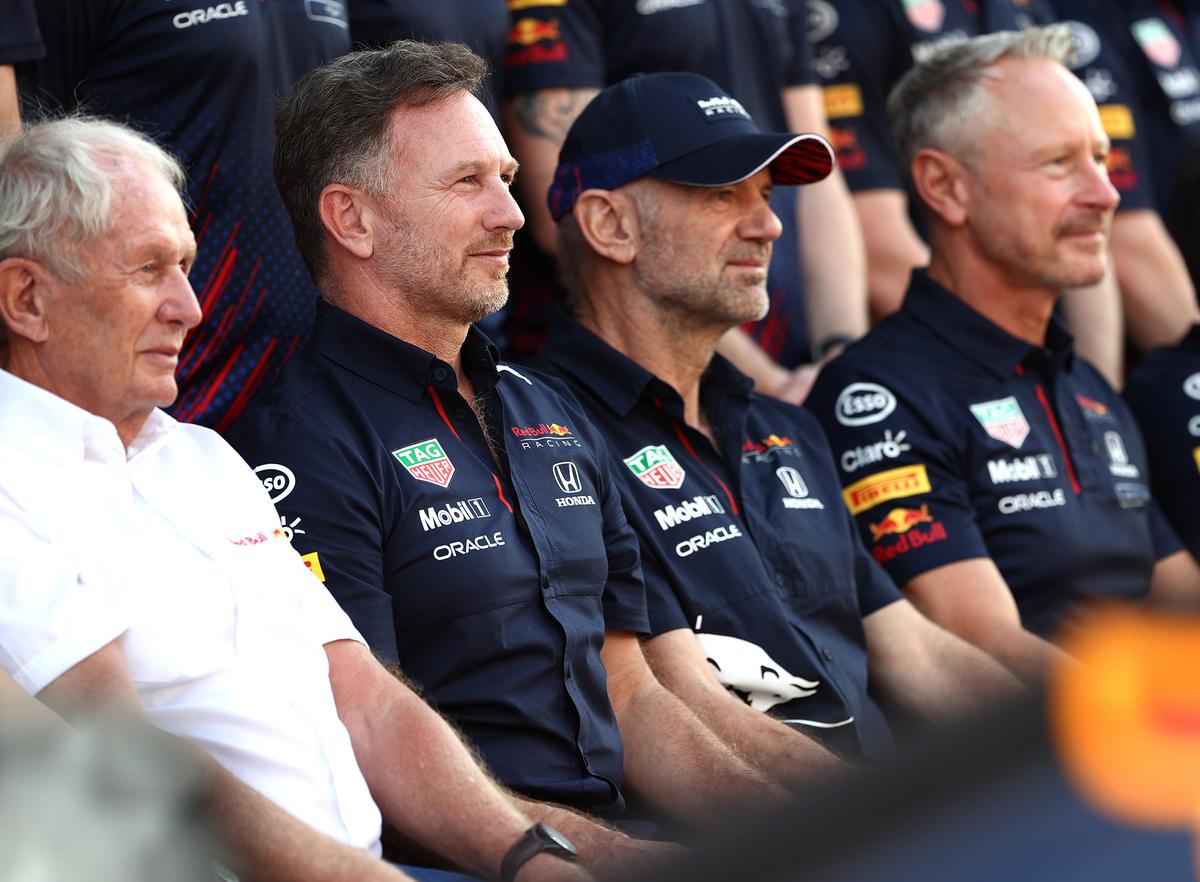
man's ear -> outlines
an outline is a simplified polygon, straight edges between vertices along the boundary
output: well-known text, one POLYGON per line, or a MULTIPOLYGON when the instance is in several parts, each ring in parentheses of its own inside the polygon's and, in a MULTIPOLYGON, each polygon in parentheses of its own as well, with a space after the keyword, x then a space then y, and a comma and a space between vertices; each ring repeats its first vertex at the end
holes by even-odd
POLYGON ((636 208, 631 197, 621 192, 597 189, 585 190, 578 198, 572 212, 581 233, 593 251, 604 258, 619 264, 631 264, 638 254, 639 232, 636 208))
POLYGON ((368 259, 373 255, 375 243, 373 231, 375 216, 366 194, 354 188, 335 183, 325 186, 318 198, 318 213, 321 221, 328 234, 341 246, 359 259, 368 259))
POLYGON ((933 148, 923 148, 917 152, 912 163, 912 174, 915 190, 931 211, 946 224, 955 227, 963 225, 967 221, 969 205, 969 189, 967 185, 967 170, 960 161, 946 152, 933 148))
POLYGON ((51 279, 49 272, 35 261, 16 257, 0 260, 0 319, 6 326, 10 335, 38 343, 44 342, 49 337, 49 323, 47 311, 47 296, 51 279))

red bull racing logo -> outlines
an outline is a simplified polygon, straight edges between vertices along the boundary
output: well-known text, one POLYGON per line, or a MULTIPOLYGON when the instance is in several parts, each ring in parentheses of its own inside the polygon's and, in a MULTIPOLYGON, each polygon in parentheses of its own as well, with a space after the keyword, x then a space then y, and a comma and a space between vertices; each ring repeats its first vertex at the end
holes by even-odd
POLYGON ((759 442, 749 439, 744 443, 741 449, 741 457, 743 462, 755 461, 759 462, 768 461, 774 457, 785 455, 798 456, 798 452, 792 439, 772 433, 759 442))
POLYGON ((891 510, 880 523, 869 525, 875 547, 871 550, 876 561, 882 564, 914 549, 938 542, 945 541, 948 537, 944 524, 934 519, 927 505, 923 504, 917 509, 899 507, 891 510), (881 546, 877 543, 890 536, 898 537, 892 545, 881 546))
POLYGON ((570 428, 564 425, 554 422, 547 424, 543 422, 536 426, 511 426, 510 430, 516 439, 520 441, 522 449, 529 449, 537 447, 578 447, 582 446, 570 428))

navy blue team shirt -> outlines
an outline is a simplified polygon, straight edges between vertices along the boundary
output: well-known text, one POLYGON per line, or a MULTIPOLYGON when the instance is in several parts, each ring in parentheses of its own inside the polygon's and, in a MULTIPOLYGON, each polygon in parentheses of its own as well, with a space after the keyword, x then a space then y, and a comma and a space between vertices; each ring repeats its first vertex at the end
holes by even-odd
POLYGON ((171 409, 174 417, 223 430, 263 382, 272 379, 310 329, 316 296, 309 274, 295 249, 290 222, 275 187, 271 169, 276 105, 302 74, 350 50, 345 4, 334 0, 242 0, 201 3, 185 0, 36 0, 47 58, 18 68, 27 115, 39 106, 73 108, 131 123, 182 159, 188 174, 187 203, 199 250, 190 277, 204 312, 203 322, 187 336, 179 366, 180 395, 171 409))
POLYGON ((1102 121, 1112 143, 1109 159, 1110 178, 1122 196, 1119 209, 1154 209, 1165 216, 1171 208, 1172 193, 1182 164, 1200 142, 1200 2, 1191 0, 1053 0, 1061 17, 1070 21, 1078 49, 1074 69, 1088 87, 1099 106, 1102 121))
POLYGON ((837 159, 851 190, 905 189, 905 178, 895 149, 885 104, 889 92, 916 60, 944 42, 966 39, 984 33, 1050 23, 1054 17, 1045 0, 829 0, 810 0, 812 12, 810 37, 814 43, 815 67, 823 86, 826 112, 837 159))
POLYGON ((34 60, 44 55, 44 48, 32 0, 8 0, 0 9, 0 64, 10 65, 34 60))
POLYGON ((462 350, 463 366, 485 408, 488 438, 460 393, 452 366, 321 301, 311 340, 286 369, 279 384, 263 395, 230 430, 229 439, 272 490, 284 529, 372 647, 422 686, 426 697, 462 729, 504 783, 528 795, 605 813, 620 812, 623 753, 599 655, 606 627, 643 634, 648 628, 636 540, 625 520, 603 442, 559 380, 497 363, 495 349, 473 328, 462 350))
MULTIPOLYGON (((687 71, 707 76, 737 99, 763 131, 788 132, 781 94, 786 87, 816 83, 807 36, 808 11, 804 0, 696 0, 686 3, 657 0, 522 0, 510 3, 512 24, 508 37, 504 91, 511 96, 552 88, 602 88, 640 72, 687 71)), ((809 360, 810 348, 804 310, 804 280, 797 245, 795 187, 774 187, 772 205, 785 230, 775 245, 768 286, 772 302, 767 318, 746 328, 765 351, 787 367, 809 360)), ((514 314, 533 324, 549 322, 551 311, 546 304, 534 307, 517 302, 514 314)), ((522 333, 539 340, 541 335, 519 326, 513 333, 522 353, 531 354, 536 347, 521 343, 522 333)), ((523 283, 526 267, 513 276, 522 299, 528 294, 523 283)))
POLYGON ((899 585, 935 567, 968 558, 992 557, 1013 593, 1026 629, 1051 637, 1082 601, 1100 598, 1137 599, 1146 595, 1154 563, 1181 547, 1151 497, 1146 454, 1137 424, 1124 403, 1094 368, 1074 354, 1071 335, 1053 318, 1045 347, 1031 345, 1004 332, 918 269, 901 308, 823 370, 806 404, 822 423, 838 461, 845 500, 869 549, 899 585))
POLYGON ((1193 556, 1200 556, 1200 325, 1194 325, 1179 344, 1154 350, 1144 357, 1129 379, 1124 394, 1141 427, 1149 456, 1152 492, 1168 520, 1193 556))
POLYGON ((866 553, 840 498, 840 485, 821 430, 811 415, 794 406, 752 393, 750 381, 721 357, 715 357, 701 383, 701 402, 716 438, 716 446, 684 421, 682 400, 673 388, 572 320, 558 320, 540 360, 565 379, 607 441, 616 466, 626 516, 639 537, 653 635, 685 628, 694 632, 721 682, 757 709, 767 711, 814 736, 844 755, 876 757, 890 750, 888 725, 868 693, 863 618, 901 598, 894 584, 866 553))

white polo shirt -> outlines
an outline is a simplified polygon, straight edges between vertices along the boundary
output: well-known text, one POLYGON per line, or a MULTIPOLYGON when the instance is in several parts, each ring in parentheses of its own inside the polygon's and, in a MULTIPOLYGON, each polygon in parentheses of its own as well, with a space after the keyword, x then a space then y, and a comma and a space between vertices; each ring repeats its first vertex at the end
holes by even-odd
POLYGON ((79 661, 118 638, 147 716, 154 724, 203 748, 232 773, 304 821, 339 840, 379 855, 381 818, 354 757, 348 734, 337 717, 323 644, 340 639, 362 640, 350 621, 293 550, 263 486, 240 457, 216 433, 154 411, 127 453, 112 424, 0 369, 0 663, 30 694, 38 692, 79 661))

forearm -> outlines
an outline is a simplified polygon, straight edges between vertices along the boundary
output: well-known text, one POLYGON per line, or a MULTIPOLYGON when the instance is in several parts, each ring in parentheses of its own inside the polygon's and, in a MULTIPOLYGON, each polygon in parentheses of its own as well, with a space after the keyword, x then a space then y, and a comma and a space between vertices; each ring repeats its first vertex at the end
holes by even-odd
POLYGON ((10 132, 15 132, 19 130, 21 125, 18 96, 14 68, 10 65, 0 65, 0 135, 10 132))
POLYGON ((675 692, 733 752, 768 777, 798 794, 805 792, 832 773, 849 770, 851 766, 808 736, 761 711, 754 709, 726 691, 716 692, 701 688, 675 692))
POLYGON ((230 849, 232 869, 243 882, 333 882, 367 880, 401 880, 409 878, 390 865, 360 850, 339 842, 300 821, 235 777, 206 755, 196 750, 218 827, 230 849))
POLYGON ((871 319, 877 321, 898 310, 902 302, 913 268, 927 265, 929 257, 928 248, 913 228, 907 213, 907 202, 904 192, 896 190, 870 190, 853 193, 853 200, 863 232, 867 258, 868 296, 871 319))
POLYGON ((866 255, 862 232, 848 189, 840 172, 836 171, 827 180, 801 188, 797 196, 798 227, 800 232, 806 291, 805 306, 810 342, 817 344, 836 336, 860 337, 866 333, 868 323, 866 255))
POLYGON ((791 373, 777 363, 747 334, 739 327, 734 327, 724 334, 718 342, 717 351, 742 372, 754 381, 756 391, 762 394, 773 395, 787 383, 791 373))
POLYGON ((1111 248, 1117 279, 1121 292, 1128 331, 1135 345, 1142 351, 1176 343, 1200 314, 1197 308, 1195 292, 1182 257, 1158 215, 1150 210, 1131 210, 1118 213, 1112 223, 1111 248))
POLYGON ((786 790, 737 755, 677 697, 658 684, 641 690, 617 713, 625 749, 625 778, 628 788, 656 806, 670 817, 699 824, 710 823, 730 809, 781 803, 788 798, 786 790))
POLYGON ((495 878, 503 856, 533 823, 490 778, 448 723, 412 692, 397 682, 397 688, 384 705, 371 712, 365 708, 346 724, 353 735, 356 757, 387 823, 424 848, 441 855, 463 869, 484 878, 495 878))
POLYGON ((1061 302, 1065 317, 1075 338, 1077 352, 1097 368, 1114 388, 1119 390, 1124 384, 1124 361, 1125 329, 1120 293, 1116 285, 1115 273, 1110 269, 1103 281, 1095 285, 1065 290, 1061 302))

